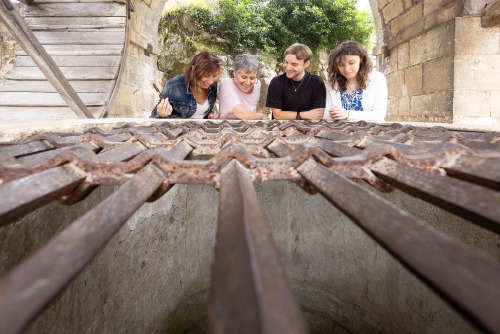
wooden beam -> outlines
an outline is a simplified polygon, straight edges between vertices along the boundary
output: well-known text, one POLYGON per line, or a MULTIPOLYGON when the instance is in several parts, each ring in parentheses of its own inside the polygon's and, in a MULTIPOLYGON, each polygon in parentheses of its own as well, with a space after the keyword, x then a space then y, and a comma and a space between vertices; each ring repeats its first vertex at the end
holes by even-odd
POLYGON ((487 28, 496 27, 500 26, 500 0, 494 0, 494 1, 487 5, 485 9, 485 13, 482 17, 481 19, 482 27, 487 28))
POLYGON ((0 2, 0 18, 3 22, 9 31, 16 40, 37 65, 47 79, 59 93, 66 103, 77 116, 81 118, 94 118, 92 114, 87 108, 78 95, 74 90, 52 58, 48 54, 15 8, 13 8, 9 0, 4 0, 0 2))

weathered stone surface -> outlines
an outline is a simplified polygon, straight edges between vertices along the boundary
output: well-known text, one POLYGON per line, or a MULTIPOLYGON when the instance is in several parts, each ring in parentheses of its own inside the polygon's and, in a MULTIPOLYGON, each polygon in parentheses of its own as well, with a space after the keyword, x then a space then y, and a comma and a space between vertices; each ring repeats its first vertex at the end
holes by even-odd
POLYGON ((425 16, 436 10, 456 1, 457 0, 423 0, 424 6, 424 16, 425 16))
POLYGON ((404 43, 399 46, 397 50, 398 54, 398 65, 397 69, 399 70, 404 69, 409 66, 409 45, 408 43, 404 43))
POLYGON ((496 90, 491 92, 490 102, 491 108, 491 116, 496 120, 496 124, 494 125, 500 125, 500 90, 496 90))
POLYGON ((428 30, 440 25, 451 20, 453 20, 458 16, 459 16, 462 11, 462 7, 460 1, 454 0, 456 1, 446 5, 448 6, 441 7, 434 11, 424 17, 424 26, 425 30, 428 30))
POLYGON ((497 79, 500 77, 500 54, 495 55, 459 55, 455 57, 455 71, 456 75, 455 82, 455 88, 457 91, 468 90, 478 90, 482 91, 493 90, 500 90, 500 80, 497 79))
POLYGON ((407 116, 411 115, 411 98, 407 96, 408 97, 401 97, 399 100, 399 107, 398 105, 399 111, 399 115, 402 116, 407 116))
POLYGON ((422 81, 423 74, 422 65, 415 65, 417 66, 410 67, 405 70, 405 84, 407 88, 407 95, 412 96, 421 95, 423 88, 423 79, 422 81))
POLYGON ((5 78, 7 74, 11 71, 14 66, 15 62, 15 52, 21 48, 19 46, 12 36, 7 30, 1 21, 0 23, 0 86, 5 82, 5 78))
POLYGON ((499 38, 500 34, 500 28, 481 28, 481 17, 466 17, 464 18, 457 18, 456 23, 455 48, 456 54, 461 55, 491 54, 492 55, 499 54, 500 50, 500 42, 499 38))
POLYGON ((482 91, 465 91, 465 90, 456 93, 454 97, 454 116, 457 116, 473 118, 488 118, 491 116, 490 109, 490 104, 488 100, 489 93, 482 91))
POLYGON ((429 61, 423 64, 423 93, 431 93, 446 90, 451 91, 453 88, 453 77, 454 71, 453 56, 447 56, 445 57, 437 58, 429 61))
POLYGON ((452 54, 454 49, 454 22, 448 22, 410 41, 410 66, 416 65, 435 58, 452 54))
POLYGON ((449 91, 443 91, 439 92, 423 95, 413 96, 411 99, 411 108, 413 116, 422 116, 422 120, 426 119, 432 121, 442 120, 444 123, 446 119, 452 120, 453 110, 453 93, 449 91))
POLYGON ((405 89, 407 88, 402 88, 405 86, 404 81, 404 76, 405 70, 400 70, 402 71, 398 71, 390 73, 388 80, 388 92, 389 98, 404 96, 407 95, 402 92, 407 90, 405 89))
POLYGON ((402 14, 394 18, 390 24, 391 26, 391 33, 394 35, 398 34, 401 31, 417 22, 422 19, 423 15, 423 9, 422 11, 423 3, 418 3, 410 8, 402 14))
POLYGON ((383 15, 385 24, 386 24, 393 19, 399 15, 404 11, 404 5, 403 0, 391 0, 382 10, 383 15))

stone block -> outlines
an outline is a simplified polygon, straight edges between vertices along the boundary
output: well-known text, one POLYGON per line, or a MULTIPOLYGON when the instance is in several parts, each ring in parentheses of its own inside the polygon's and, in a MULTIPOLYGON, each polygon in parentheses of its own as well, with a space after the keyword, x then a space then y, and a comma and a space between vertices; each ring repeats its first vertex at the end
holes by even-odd
POLYGON ((453 90, 453 73, 454 75, 453 56, 446 56, 448 57, 443 57, 432 60, 423 64, 423 93, 430 93, 445 90, 453 90))
POLYGON ((392 70, 396 70, 399 69, 398 60, 398 48, 393 48, 395 49, 390 50, 390 67, 392 70))
POLYGON ((407 116, 411 115, 411 98, 409 97, 401 97, 399 100, 399 109, 398 111, 400 116, 407 116))
POLYGON ((399 114, 399 99, 397 98, 390 98, 388 99, 387 112, 387 116, 398 116, 399 114))
POLYGON ((397 71, 389 74, 388 80, 388 94, 389 98, 391 98, 403 96, 404 78, 404 71, 397 71))
POLYGON ((411 97, 412 96, 420 95, 422 92, 423 83, 422 78, 423 76, 422 65, 418 65, 405 69, 405 83, 407 90, 407 95, 411 97))
POLYGON ((448 6, 442 7, 425 16, 424 21, 424 25, 426 30, 431 29, 432 27, 440 25, 450 20, 452 20, 461 15, 461 6, 453 5, 455 6, 448 6))
POLYGON ((429 60, 444 56, 449 55, 454 53, 454 21, 450 21, 431 30, 426 33, 415 38, 410 41, 410 66, 422 63, 429 60))
POLYGON ((397 53, 398 59, 398 68, 399 70, 408 67, 409 63, 409 44, 407 43, 402 43, 398 48, 398 55, 397 53))
POLYGON ((454 1, 456 0, 424 0, 424 16, 425 16, 436 10, 437 10, 443 7, 449 3, 454 1))
POLYGON ((382 11, 384 19, 385 24, 386 24, 393 19, 402 13, 403 13, 404 9, 404 5, 403 0, 393 0, 388 3, 386 7, 384 7, 382 11))
POLYGON ((444 91, 435 93, 416 96, 411 98, 411 115, 415 117, 420 117, 424 116, 430 121, 434 119, 442 118, 443 119, 447 117, 451 118, 453 114, 453 93, 448 91, 444 91))
POLYGON ((402 43, 408 42, 409 41, 423 34, 424 30, 424 20, 420 20, 415 23, 398 32, 397 35, 393 36, 389 42, 389 47, 391 48, 402 43))
POLYGON ((496 121, 497 126, 499 121, 500 123, 500 90, 495 90, 497 91, 491 91, 490 94, 490 103, 491 115, 496 121))
POLYGON ((454 106, 453 111, 454 119, 459 116, 464 117, 490 117, 490 103, 488 99, 489 93, 482 91, 455 91, 454 98, 454 106))
POLYGON ((498 118, 490 117, 485 117, 465 116, 454 116, 453 121, 454 124, 469 126, 489 126, 491 125, 496 126, 500 125, 499 119, 498 118))
POLYGON ((379 10, 383 9, 387 4, 387 3, 392 0, 379 0, 378 2, 378 6, 379 10))
POLYGON ((475 90, 479 91, 488 90, 500 90, 500 54, 495 55, 475 55, 457 55, 455 58, 455 89, 460 90, 475 90))
POLYGON ((391 33, 394 35, 417 22, 422 19, 423 15, 422 2, 413 6, 408 10, 402 14, 393 19, 391 23, 391 33))
POLYGON ((472 55, 479 54, 498 54, 500 45, 499 41, 500 37, 500 29, 496 28, 481 28, 481 17, 463 17, 461 18, 456 18, 455 48, 456 54, 468 54, 472 55))

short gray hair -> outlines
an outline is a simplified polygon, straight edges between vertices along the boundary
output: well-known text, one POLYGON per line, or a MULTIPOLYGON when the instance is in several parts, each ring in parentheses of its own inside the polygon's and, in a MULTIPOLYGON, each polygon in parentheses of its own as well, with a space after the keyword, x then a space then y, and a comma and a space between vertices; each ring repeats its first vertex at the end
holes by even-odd
POLYGON ((260 62, 260 58, 258 55, 242 54, 243 55, 239 55, 234 58, 234 75, 236 75, 240 70, 244 69, 248 72, 254 72, 258 73, 259 70, 261 66, 260 62))

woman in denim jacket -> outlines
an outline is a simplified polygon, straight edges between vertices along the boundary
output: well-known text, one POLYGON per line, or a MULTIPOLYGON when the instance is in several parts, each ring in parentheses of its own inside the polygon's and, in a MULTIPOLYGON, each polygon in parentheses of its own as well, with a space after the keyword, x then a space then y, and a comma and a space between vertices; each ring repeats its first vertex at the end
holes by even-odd
POLYGON ((178 76, 173 78, 166 83, 161 93, 162 98, 152 111, 150 118, 189 118, 193 119, 214 118, 218 117, 212 113, 217 96, 217 82, 221 69, 221 60, 211 52, 205 51, 195 55, 192 59, 186 66, 184 75, 178 76))

